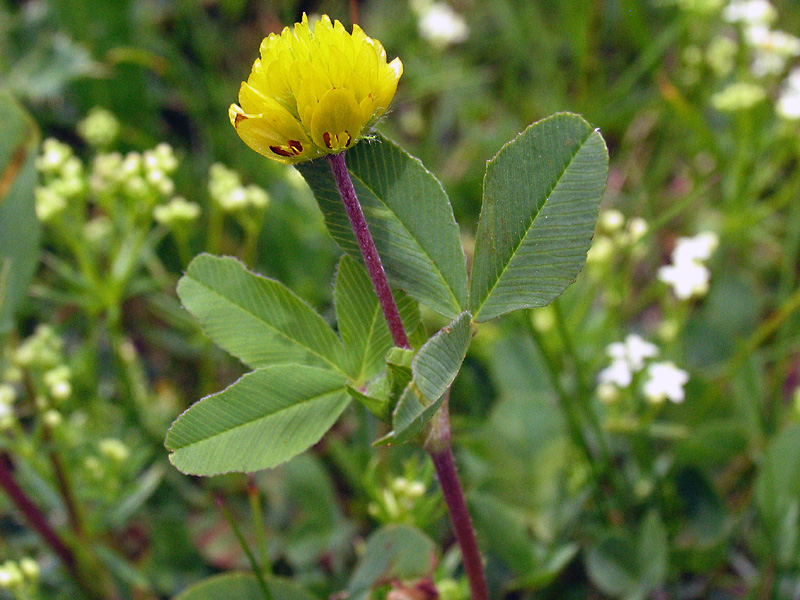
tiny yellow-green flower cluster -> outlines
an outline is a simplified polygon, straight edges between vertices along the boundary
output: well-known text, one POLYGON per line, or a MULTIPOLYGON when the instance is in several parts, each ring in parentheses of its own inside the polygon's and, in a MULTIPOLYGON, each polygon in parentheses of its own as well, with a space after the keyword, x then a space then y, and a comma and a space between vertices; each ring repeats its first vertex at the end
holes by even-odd
POLYGON ((270 195, 262 188, 253 184, 243 185, 239 174, 220 163, 214 163, 209 170, 209 194, 213 202, 225 213, 238 213, 251 209, 256 212, 265 210, 270 203, 270 195))
POLYGON ((33 559, 29 557, 24 557, 18 562, 11 560, 6 561, 0 565, 0 590, 7 590, 11 592, 12 596, 20 600, 24 600, 28 598, 39 598, 38 587, 40 572, 40 568, 37 562, 33 559))
POLYGON ((239 94, 239 105, 231 105, 229 115, 231 122, 244 142, 259 153, 283 163, 293 164, 346 150, 368 132, 375 123, 386 111, 394 96, 403 67, 399 57, 387 63, 385 50, 379 42, 368 37, 356 24, 350 34, 338 20, 332 22, 325 14, 312 29, 305 14, 301 23, 296 23, 293 29, 287 27, 279 34, 271 34, 261 42, 260 58, 255 61, 248 80, 242 83, 239 94))

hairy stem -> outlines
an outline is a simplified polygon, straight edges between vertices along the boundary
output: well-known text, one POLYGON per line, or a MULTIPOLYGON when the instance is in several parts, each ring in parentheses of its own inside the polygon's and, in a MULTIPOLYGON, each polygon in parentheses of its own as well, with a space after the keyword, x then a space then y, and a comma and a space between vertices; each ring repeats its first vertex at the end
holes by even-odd
POLYGON ((410 344, 404 328, 382 264, 359 202, 345 162, 345 152, 327 156, 331 165, 337 188, 341 197, 368 271, 380 303, 381 308, 391 333, 394 344, 399 347, 410 348, 410 344))
POLYGON ((474 530, 458 475, 450 441, 451 437, 448 404, 446 397, 441 407, 429 425, 427 437, 424 446, 434 465, 448 510, 455 535, 461 551, 464 568, 470 585, 472 600, 488 600, 488 588, 481 557, 474 530))
MULTIPOLYGON (((446 397, 441 407, 428 425, 424 446, 434 465, 443 493, 457 541, 461 550, 464 567, 469 581, 473 600, 488 600, 488 589, 482 562, 473 527, 457 472, 452 451, 448 404, 446 397)), ((362 211, 345 162, 344 153, 328 156, 336 183, 347 213, 394 342, 397 347, 410 348, 410 344, 393 297, 379 256, 362 211)))

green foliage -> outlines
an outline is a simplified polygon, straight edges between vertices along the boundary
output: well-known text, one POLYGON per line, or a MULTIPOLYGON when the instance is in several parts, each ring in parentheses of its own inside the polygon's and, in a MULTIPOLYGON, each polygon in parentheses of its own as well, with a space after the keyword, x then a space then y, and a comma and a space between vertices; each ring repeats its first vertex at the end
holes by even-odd
MULTIPOLYGON (((449 318, 453 318, 465 308, 467 303, 467 274, 458 226, 455 222, 449 200, 440 183, 420 162, 390 141, 378 135, 374 140, 356 146, 346 154, 348 167, 367 222, 391 283, 423 304, 449 318)), ((327 162, 322 160, 297 166, 313 190, 331 235, 345 252, 360 259, 360 253, 327 162)))
POLYGON ((200 475, 213 475, 232 471, 249 472, 276 466, 310 447, 330 428, 350 401, 344 389, 345 379, 340 375, 320 368, 290 364, 265 367, 249 373, 225 390, 202 400, 181 415, 169 431, 165 444, 171 452, 171 462, 184 473, 200 475))
POLYGON ((594 230, 598 206, 606 182, 608 157, 603 137, 578 115, 559 114, 534 124, 503 148, 487 166, 481 216, 477 230, 470 305, 477 321, 484 321, 517 309, 545 306, 573 282, 584 263, 594 230))
POLYGON ((9 94, 0 91, 0 238, 2 242, 0 246, 0 334, 12 328, 14 315, 26 293, 39 261, 40 226, 35 214, 33 192, 36 181, 34 162, 39 137, 36 126, 29 115, 14 100, 9 94))
POLYGON ((601 590, 609 594, 631 600, 643 600, 654 590, 663 585, 668 570, 668 537, 663 523, 657 512, 649 512, 641 524, 636 539, 616 532, 610 533, 589 549, 587 555, 587 566, 591 577, 601 590))
POLYGON ((281 283, 249 273, 242 264, 234 259, 202 255, 194 259, 178 286, 178 293, 184 305, 200 322, 209 337, 246 364, 254 368, 275 364, 292 363, 306 363, 341 370, 342 348, 337 336, 316 312, 281 283))
POLYGON ((407 441, 420 432, 433 417, 443 398, 459 371, 471 340, 470 314, 464 311, 452 322, 443 328, 428 341, 414 357, 411 366, 412 379, 405 388, 394 409, 392 417, 392 431, 380 441, 387 443, 399 443, 407 441))
MULTIPOLYGON (((384 355, 392 346, 392 338, 383 316, 379 303, 366 270, 352 257, 346 255, 341 258, 337 269, 334 293, 338 329, 342 338, 348 363, 347 371, 356 383, 364 382, 380 374, 385 365, 384 355)), ((406 331, 414 332, 420 324, 419 310, 415 302, 398 291, 395 295, 402 321, 406 331)))
MULTIPOLYGON (((466 600, 470 595, 430 464, 414 442, 374 448, 401 414, 414 417, 407 439, 441 404, 421 393, 419 354, 430 336, 468 309, 461 334, 474 334, 462 363, 446 352, 448 366, 461 363, 448 395, 456 454, 494 598, 794 599, 799 588, 798 393, 800 222, 798 120, 791 113, 800 4, 773 0, 761 23, 731 21, 730 0, 446 2, 468 28, 462 41, 425 37, 425 10, 443 3, 372 0, 357 2, 359 23, 405 64, 397 95, 374 140, 348 150, 348 162, 379 242, 414 350, 393 348, 324 161, 303 167, 309 180, 246 149, 225 116, 265 34, 308 14, 327 12, 350 28, 351 2, 171 2, 32 0, 0 3, 0 83, 23 103, 35 126, 3 97, 0 154, 0 255, 16 251, 33 279, 23 277, 0 309, 0 458, 59 535, 79 548, 105 598, 171 598, 194 594, 238 600, 258 592, 244 554, 213 498, 227 505, 277 598, 283 575, 315 597, 412 597, 434 585, 442 600, 466 600), (270 447, 292 422, 317 443, 295 459, 259 472, 199 479, 177 475, 162 444, 169 424, 197 398, 204 436, 242 416, 255 421, 197 442, 226 451, 235 440, 273 457, 302 451, 304 446, 270 447), (43 216, 40 254, 33 208, 35 132, 65 147, 74 184, 59 215, 43 216), (688 299, 659 279, 683 240, 707 231, 720 241, 709 257, 689 261, 701 283, 688 299), (600 187, 572 172, 578 158, 605 161, 596 126, 610 149, 609 180, 585 268, 578 276, 600 187), (608 385, 608 372, 632 332, 657 348, 631 376, 608 385), (670 362, 688 375, 681 403, 648 391, 653 365, 670 362), (141 151, 169 141, 180 164, 156 194, 147 178, 160 179, 141 151), (291 384, 284 410, 271 414, 272 394, 239 391, 268 374, 291 384), (558 274, 537 262, 538 250, 561 238, 572 240, 558 274), (319 378, 330 382, 331 400, 320 413, 301 396, 319 378), (75 123, 97 106, 111 110, 120 126, 86 128, 75 123), (6 189, 5 166, 23 140, 26 167, 6 189), (241 260, 202 257, 179 289, 185 305, 203 318, 181 308, 173 289, 194 255, 202 252, 241 260), (175 193, 200 212, 181 225, 175 193), (231 170, 226 177, 205 176, 218 160, 231 170), (13 196, 27 216, 5 214, 13 196), (225 390, 242 373, 242 362, 255 372, 225 390), (554 163, 539 160, 552 142, 554 163), (262 426, 270 435, 236 435, 262 426), (414 533, 387 533, 402 522, 414 533), (392 565, 417 565, 398 575, 392 565), (163 221, 152 211, 170 206, 163 221), (372 540, 393 540, 389 551, 372 540)), ((24 589, 0 589, 1 598, 72 600, 89 598, 14 504, 0 490, 0 583, 25 562, 24 589)), ((63 176, 41 169, 38 187, 64 193, 63 176)), ((242 468, 260 467, 229 452, 242 468)))
MULTIPOLYGON (((265 596, 256 578, 252 574, 236 573, 226 573, 209 578, 192 586, 174 598, 174 600, 218 600, 222 598, 234 598, 238 600, 265 600, 265 596)), ((272 578, 267 583, 270 594, 270 600, 313 600, 314 596, 299 586, 287 580, 272 578)))
POLYGON ((362 559, 357 566, 347 588, 350 597, 356 600, 364 600, 371 597, 371 589, 375 586, 384 584, 393 580, 413 580, 430 574, 435 566, 437 552, 435 543, 419 529, 406 525, 390 525, 377 530, 367 539, 362 559))
POLYGON ((795 425, 786 429, 772 441, 765 453, 761 470, 756 486, 756 499, 760 514, 767 528, 771 549, 778 564, 787 568, 798 567, 798 548, 800 548, 800 427, 795 425))

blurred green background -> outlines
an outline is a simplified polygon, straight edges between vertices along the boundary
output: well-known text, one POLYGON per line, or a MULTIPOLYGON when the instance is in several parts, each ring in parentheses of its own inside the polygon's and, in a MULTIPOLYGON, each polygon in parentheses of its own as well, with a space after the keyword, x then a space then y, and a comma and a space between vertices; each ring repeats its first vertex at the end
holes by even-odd
MULTIPOLYGON (((621 243, 560 299, 556 313, 509 317, 480 330, 451 396, 459 458, 496 598, 797 598, 800 587, 800 433, 800 333, 798 277, 800 254, 800 117, 786 111, 800 49, 781 36, 762 37, 725 11, 736 2, 714 0, 453 0, 447 4, 461 25, 436 20, 432 37, 422 25, 434 4, 423 0, 314 1, 212 0, 1 0, 0 5, 0 86, 21 101, 45 136, 67 142, 83 160, 93 153, 75 127, 95 106, 110 110, 120 122, 119 151, 143 151, 165 140, 174 147, 181 165, 173 176, 179 193, 209 211, 208 170, 220 161, 272 195, 251 268, 282 281, 329 318, 332 280, 339 251, 327 235, 314 199, 284 168, 247 149, 226 117, 264 36, 300 19, 300 15, 326 13, 349 26, 355 20, 406 67, 392 109, 378 128, 423 162, 442 182, 452 202, 469 258, 480 207, 486 161, 529 124, 560 110, 580 113, 603 133, 611 155, 611 171, 603 207, 646 222, 648 230, 638 251, 621 243), (646 426, 602 402, 595 389, 596 373, 609 363, 605 348, 632 330, 659 339, 663 354, 690 373, 685 404, 665 406, 646 426), (708 296, 678 303, 656 277, 679 237, 712 230, 719 239, 708 296), (570 445, 559 402, 588 389, 584 402, 602 416, 618 481, 592 488, 592 464, 570 445)), ((180 476, 168 464, 160 440, 171 418, 199 397, 223 388, 242 368, 209 347, 178 307, 171 288, 183 268, 171 239, 157 246, 168 284, 157 294, 131 294, 122 311, 121 328, 141 356, 141 373, 123 375, 107 364, 112 350, 73 307, 37 293, 21 311, 15 335, 22 340, 43 320, 61 328, 78 381, 94 361, 103 367, 75 385, 108 403, 141 383, 142 401, 158 404, 148 429, 136 430, 122 408, 91 422, 83 440, 114 434, 139 449, 125 475, 142 498, 135 511, 116 513, 98 536, 115 552, 99 553, 127 599, 169 598, 204 575, 247 565, 211 498, 224 494, 243 521, 248 517, 249 479, 231 476, 201 482, 180 476)), ((381 524, 413 523, 445 547, 451 542, 430 471, 409 448, 372 458, 376 424, 361 413, 347 417, 315 451, 257 479, 265 504, 275 572, 292 577, 322 598, 347 587, 365 538, 381 524), (424 502, 396 483, 398 477, 424 483, 424 502)), ((443 598, 464 598, 457 557, 448 550, 434 566, 443 598)), ((2 559, 36 547, 31 533, 9 517, 0 522, 2 559)), ((800 35, 800 2, 775 0, 767 30, 800 35)), ((76 597, 68 586, 60 590, 53 560, 42 598, 76 597)), ((220 250, 234 253, 243 233, 232 226, 220 250)), ((61 507, 35 477, 28 478, 46 506, 61 507)), ((208 249, 207 239, 196 233, 189 241, 192 254, 208 249)), ((128 494, 125 487, 107 494, 120 501, 128 494)), ((51 261, 37 280, 47 283, 51 261)), ((425 313, 431 331, 441 323, 425 313)))

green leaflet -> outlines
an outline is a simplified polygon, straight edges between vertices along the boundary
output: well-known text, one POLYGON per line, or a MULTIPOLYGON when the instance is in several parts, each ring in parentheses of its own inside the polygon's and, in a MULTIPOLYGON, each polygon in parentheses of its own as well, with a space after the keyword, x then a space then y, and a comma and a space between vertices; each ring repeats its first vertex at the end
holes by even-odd
POLYGON ((197 318, 206 333, 214 342, 249 366, 255 368, 276 364, 297 363, 321 366, 341 372, 342 348, 339 338, 323 319, 306 303, 280 282, 250 273, 237 259, 201 254, 192 261, 178 284, 178 294, 185 307, 197 318))
POLYGON ((0 241, 0 329, 0 333, 12 327, 14 313, 25 296, 39 261, 39 248, 41 236, 40 224, 36 216, 33 193, 36 182, 36 172, 34 162, 39 137, 35 124, 23 109, 7 93, 0 93, 0 241))
POLYGON ((470 314, 464 311, 452 322, 443 328, 426 343, 415 356, 412 362, 412 380, 406 387, 393 412, 393 431, 382 439, 380 443, 401 443, 415 436, 432 418, 442 401, 445 393, 457 375, 465 356, 471 340, 471 331, 470 314))
POLYGON ((550 302, 575 280, 584 263, 594 230, 598 207, 605 185, 608 166, 608 155, 602 136, 578 115, 561 113, 535 123, 501 149, 488 165, 485 177, 483 206, 477 232, 470 294, 471 310, 478 323, 517 309, 544 306, 550 302))
POLYGON ((657 511, 651 510, 643 519, 636 536, 621 530, 610 530, 594 544, 589 547, 586 553, 586 564, 588 573, 595 585, 607 594, 633 600, 643 600, 650 596, 651 592, 663 586, 668 572, 669 562, 669 542, 668 535, 662 520, 657 511))
POLYGON ((755 489, 756 503, 761 517, 769 534, 772 552, 779 565, 795 565, 800 547, 800 426, 794 424, 786 427, 772 439, 763 456, 755 489))
MULTIPOLYGON (((385 138, 377 134, 374 140, 358 144, 347 152, 347 165, 367 222, 391 284, 403 290, 421 303, 452 319, 465 308, 467 303, 467 279, 464 253, 460 244, 460 234, 449 200, 440 183, 419 161, 385 138)), ((345 252, 361 261, 360 253, 327 161, 319 160, 296 165, 311 187, 323 213, 330 234, 345 252)))
MULTIPOLYGON (((264 596, 255 576, 249 573, 227 573, 207 578, 195 584, 174 598, 176 600, 264 600, 264 596)), ((266 581, 273 600, 316 600, 314 596, 299 586, 287 580, 271 577, 266 581)))
POLYGON ((333 424, 349 403, 350 399, 344 387, 346 380, 344 376, 319 368, 300 365, 275 365, 250 372, 223 391, 200 400, 181 415, 170 428, 164 445, 171 451, 170 461, 183 473, 198 475, 214 475, 229 472, 251 472, 276 466, 302 452, 318 441, 333 424))
MULTIPOLYGON (((344 344, 347 367, 347 371, 357 383, 362 383, 380 373, 385 367, 384 357, 393 344, 392 339, 367 271, 357 260, 345 254, 341 259, 337 271, 334 294, 338 326, 344 344)), ((415 331, 420 322, 418 307, 415 301, 401 292, 394 294, 403 323, 407 332, 415 331)))
POLYGON ((353 574, 347 590, 350 600, 364 600, 371 597, 369 592, 373 586, 394 579, 410 580, 417 579, 429 574, 436 565, 436 546, 427 535, 413 526, 399 524, 386 526, 374 532, 368 539, 361 559, 353 574))

